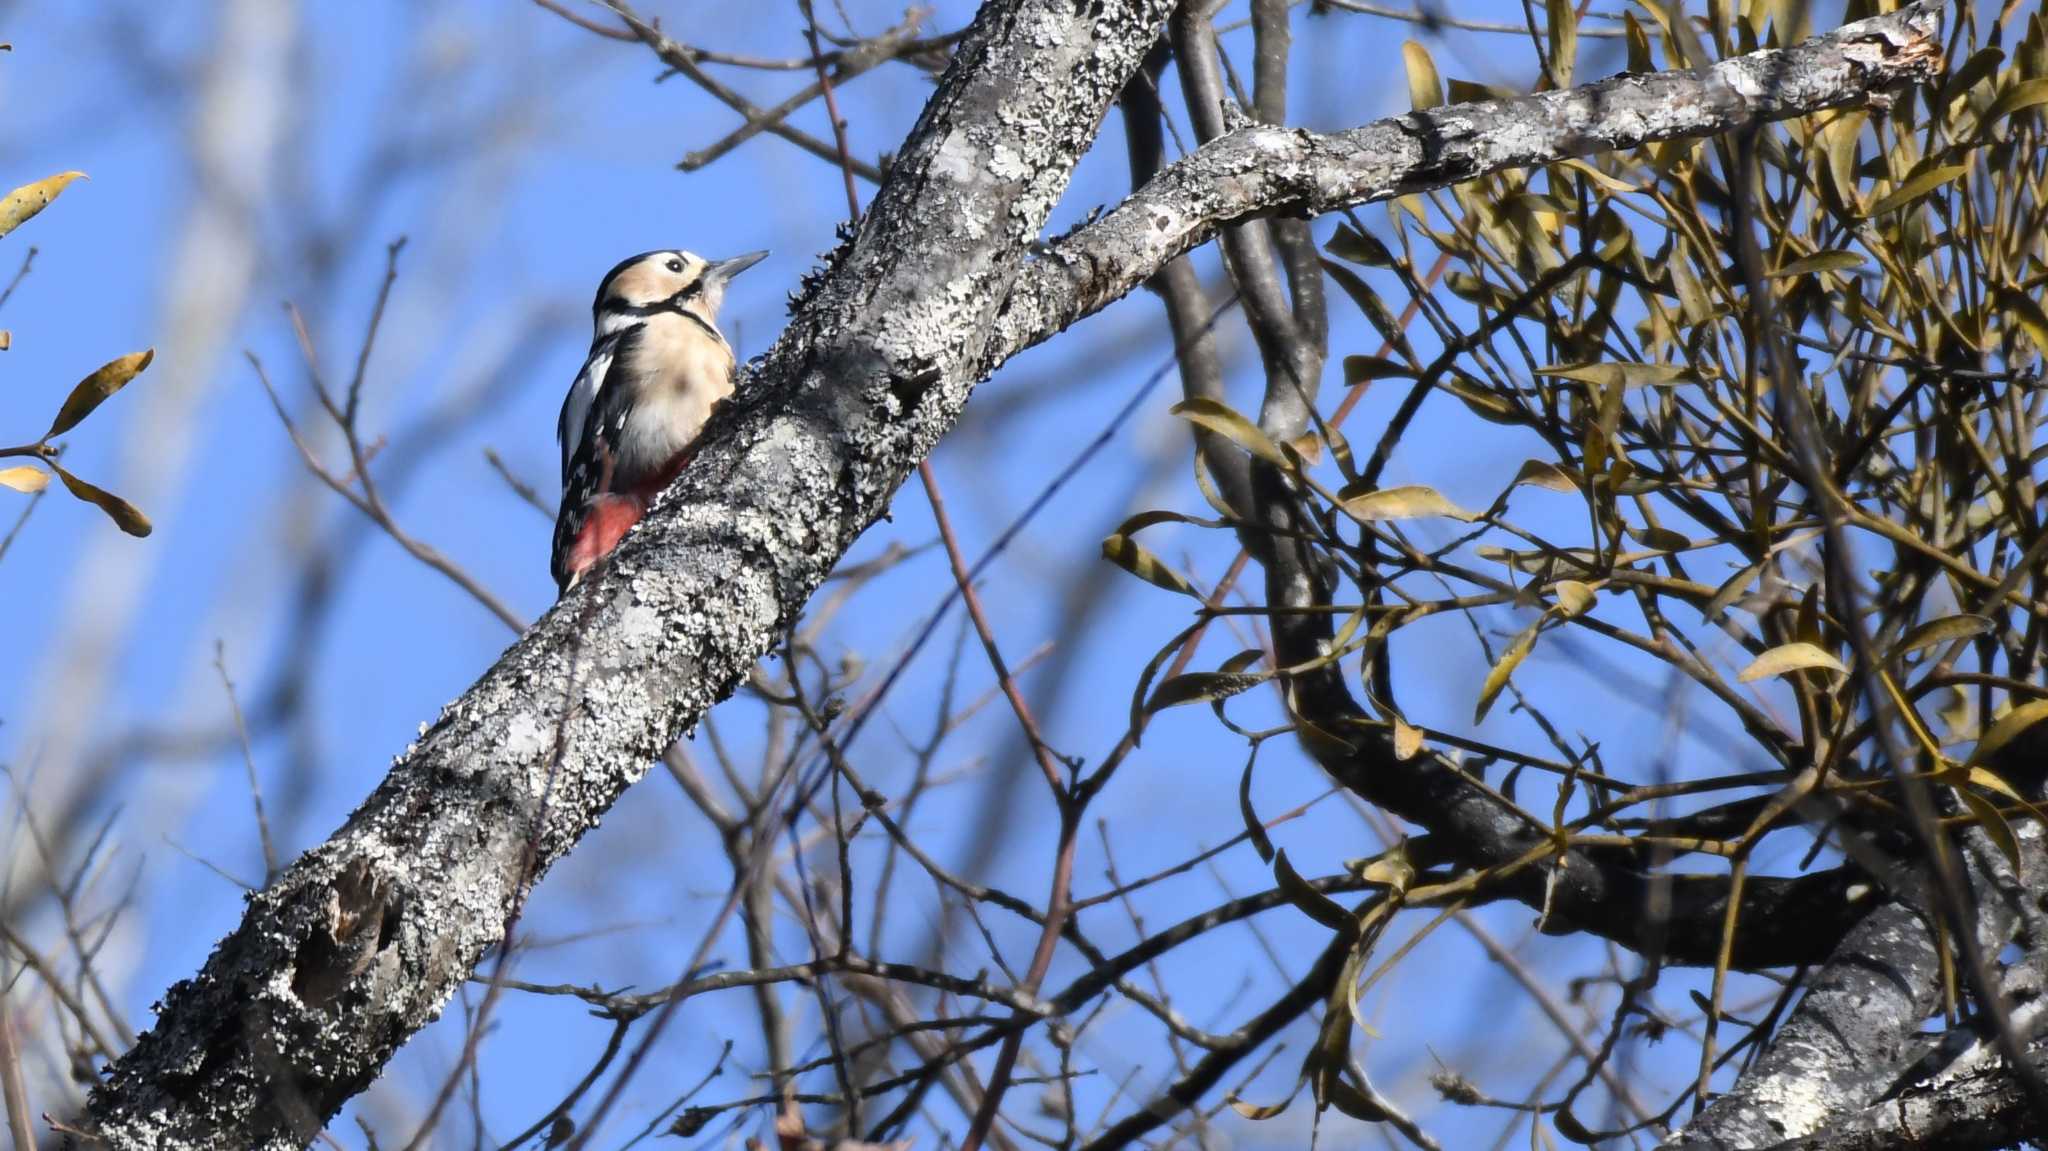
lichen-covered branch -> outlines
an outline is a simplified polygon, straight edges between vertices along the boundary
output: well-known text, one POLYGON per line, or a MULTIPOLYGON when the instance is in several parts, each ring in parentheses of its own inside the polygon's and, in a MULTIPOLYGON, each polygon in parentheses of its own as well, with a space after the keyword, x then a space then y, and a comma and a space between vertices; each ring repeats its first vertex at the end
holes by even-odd
POLYGON ((984 7, 900 155, 860 232, 806 299, 683 482, 604 570, 536 625, 414 744, 344 826, 259 895, 198 975, 168 991, 157 1023, 92 1096, 85 1125, 114 1147, 302 1147, 346 1099, 370 1084, 400 1043, 433 1019, 488 948, 499 941, 525 888, 586 833, 667 744, 727 694, 793 621, 846 547, 885 510, 897 484, 957 418, 978 375, 982 338, 1026 244, 1036 238, 1111 100, 1153 42, 1168 13, 1164 0, 1118 0, 1079 8, 1056 0, 995 0, 984 7))
POLYGON ((396 1048, 434 1017, 514 920, 526 890, 594 825, 671 741, 724 698, 788 628, 851 542, 885 512, 898 485, 959 417, 975 383, 1007 357, 1126 292, 1223 224, 1260 215, 1309 213, 1496 170, 1863 100, 1873 91, 1927 75, 1936 53, 1926 6, 1703 72, 1631 77, 1566 94, 1440 110, 1325 138, 1270 126, 1230 132, 1162 174, 1123 207, 1028 263, 1026 255, 1115 96, 1156 41, 1172 6, 1165 0, 988 0, 902 149, 857 235, 800 296, 792 322, 709 431, 702 454, 610 562, 537 624, 409 747, 347 823, 259 894, 198 975, 166 993, 158 1021, 93 1094, 83 1126, 116 1148, 302 1147, 343 1102, 375 1080, 396 1048))
POLYGON ((1221 136, 1169 167, 1109 213, 1060 240, 1025 266, 991 342, 993 361, 1030 346, 1125 295, 1166 263, 1236 221, 1263 216, 1309 216, 1446 185, 1509 168, 1530 167, 1659 140, 1716 135, 1744 125, 1868 102, 1897 87, 1929 81, 1942 70, 1939 0, 1922 0, 1888 15, 1852 23, 1784 50, 1757 52, 1702 69, 1619 76, 1590 85, 1516 99, 1458 104, 1410 113, 1334 134, 1254 123, 1221 136))

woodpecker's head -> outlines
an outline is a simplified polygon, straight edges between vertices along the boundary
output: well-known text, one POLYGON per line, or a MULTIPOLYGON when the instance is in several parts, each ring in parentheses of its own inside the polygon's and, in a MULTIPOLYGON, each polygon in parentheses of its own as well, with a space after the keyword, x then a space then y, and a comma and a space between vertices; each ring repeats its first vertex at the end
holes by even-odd
POLYGON ((723 260, 709 260, 688 251, 666 250, 640 254, 619 263, 605 276, 598 289, 594 305, 595 317, 600 327, 661 312, 690 312, 708 322, 714 320, 728 281, 768 255, 762 250, 723 260))

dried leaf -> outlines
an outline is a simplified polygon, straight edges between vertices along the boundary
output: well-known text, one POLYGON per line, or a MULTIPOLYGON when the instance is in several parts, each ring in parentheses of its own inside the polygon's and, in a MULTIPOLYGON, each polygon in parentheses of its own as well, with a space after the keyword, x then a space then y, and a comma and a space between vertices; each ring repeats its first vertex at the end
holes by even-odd
POLYGON ((1361 522, 1372 522, 1441 516, 1469 522, 1478 517, 1455 504, 1430 487, 1421 485, 1403 485, 1351 494, 1349 486, 1339 495, 1340 505, 1345 512, 1361 522))
POLYGON ((73 475, 53 461, 50 466, 67 489, 77 498, 94 504, 103 510, 123 532, 139 538, 152 534, 153 526, 142 512, 124 500, 73 475))
POLYGON ((1813 643, 1805 642, 1792 642, 1767 650, 1737 675, 1738 682, 1747 683, 1796 671, 1823 668, 1841 674, 1846 674, 1847 669, 1838 658, 1813 643))
POLYGON ((1414 757, 1421 748, 1424 740, 1424 734, 1422 730, 1410 724, 1397 715, 1393 721, 1392 747, 1397 761, 1405 761, 1414 757))
POLYGON ((49 474, 35 467, 22 465, 0 468, 0 485, 21 493, 33 493, 43 490, 49 482, 49 474))
POLYGON ((48 206, 71 182, 85 177, 81 171, 67 171, 40 181, 16 188, 0 201, 0 236, 4 236, 48 206))
POLYGON ((69 431, 80 423, 108 398, 117 392, 151 363, 154 355, 153 348, 142 352, 122 356, 103 365, 77 384, 67 397, 44 438, 48 439, 69 431))
POLYGON ((1267 435, 1245 417, 1221 402, 1203 397, 1197 397, 1182 401, 1171 408, 1170 412, 1230 440, 1259 458, 1284 468, 1291 466, 1286 457, 1267 435))

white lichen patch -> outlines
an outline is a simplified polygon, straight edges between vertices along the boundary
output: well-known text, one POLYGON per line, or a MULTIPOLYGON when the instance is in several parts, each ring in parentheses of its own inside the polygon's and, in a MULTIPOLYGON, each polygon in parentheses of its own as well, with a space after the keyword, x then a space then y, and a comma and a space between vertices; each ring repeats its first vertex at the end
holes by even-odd
POLYGON ((1032 172, 1032 168, 1021 154, 1006 144, 997 144, 992 153, 988 167, 989 173, 998 179, 1008 181, 1018 181, 1027 178, 1032 172))
POLYGON ((552 733, 546 728, 531 713, 521 713, 514 716, 507 725, 503 737, 502 749, 505 757, 516 762, 529 762, 540 759, 546 754, 552 743, 552 733))
POLYGON ((631 649, 652 648, 660 642, 663 633, 664 623, 660 612, 646 602, 637 599, 620 614, 615 633, 623 647, 631 649))
POLYGON ((956 131, 947 136, 932 161, 932 170, 935 175, 954 183, 966 183, 972 181, 980 167, 981 156, 980 151, 965 131, 956 131))

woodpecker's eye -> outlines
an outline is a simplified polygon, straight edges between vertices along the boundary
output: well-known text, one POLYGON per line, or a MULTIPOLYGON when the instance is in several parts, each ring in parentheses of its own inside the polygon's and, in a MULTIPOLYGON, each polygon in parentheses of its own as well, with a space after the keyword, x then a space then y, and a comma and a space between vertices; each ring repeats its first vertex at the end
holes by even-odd
POLYGON ((679 258, 672 258, 667 261, 666 266, 667 270, 673 273, 680 273, 684 270, 684 266, 682 262, 679 258))

